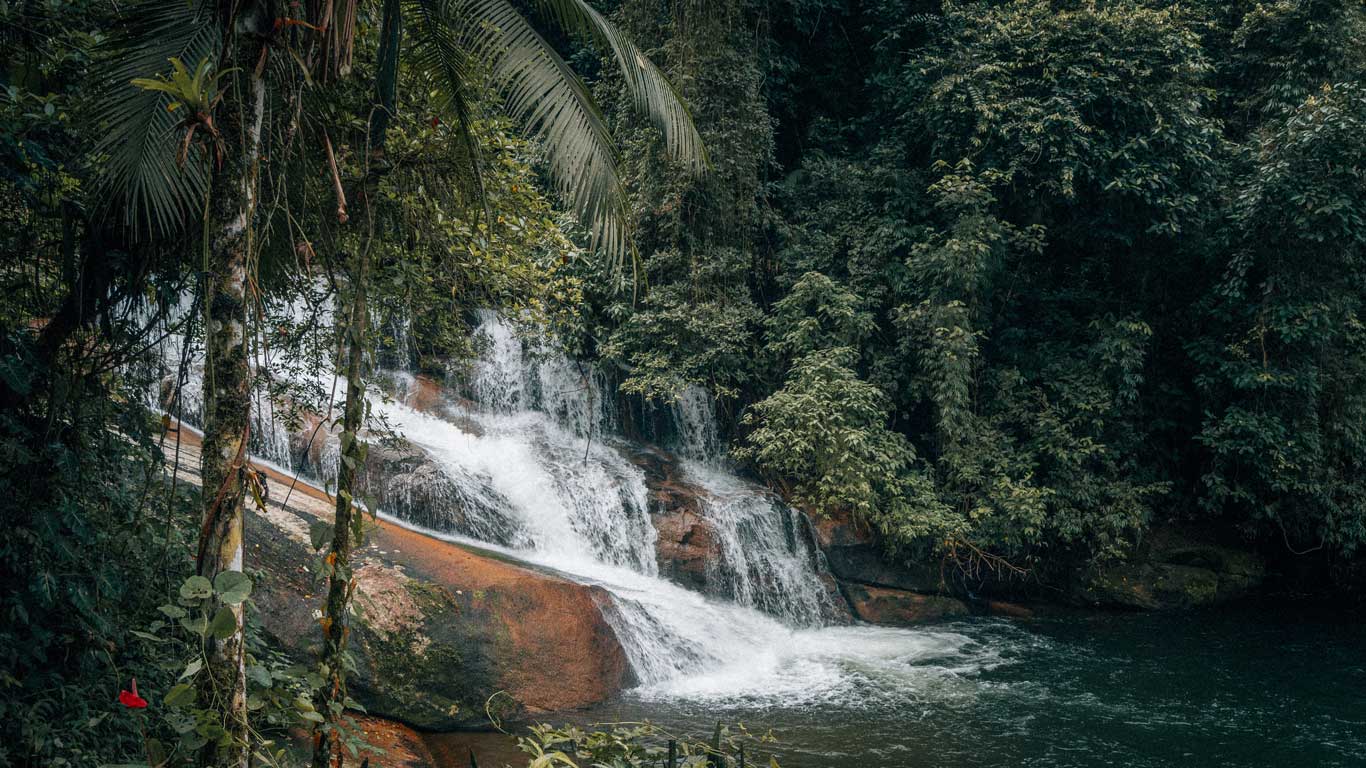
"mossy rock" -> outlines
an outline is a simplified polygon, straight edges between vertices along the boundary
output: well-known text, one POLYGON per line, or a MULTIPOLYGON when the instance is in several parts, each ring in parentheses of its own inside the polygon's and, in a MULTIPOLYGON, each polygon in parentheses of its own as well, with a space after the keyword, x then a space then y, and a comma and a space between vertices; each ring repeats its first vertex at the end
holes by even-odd
POLYGON ((1083 601, 1095 604, 1143 610, 1155 610, 1167 608, 1186 608, 1207 605, 1215 602, 1219 594, 1219 576, 1212 570, 1200 567, 1162 563, 1139 563, 1110 568, 1102 571, 1080 590, 1079 595, 1083 601))

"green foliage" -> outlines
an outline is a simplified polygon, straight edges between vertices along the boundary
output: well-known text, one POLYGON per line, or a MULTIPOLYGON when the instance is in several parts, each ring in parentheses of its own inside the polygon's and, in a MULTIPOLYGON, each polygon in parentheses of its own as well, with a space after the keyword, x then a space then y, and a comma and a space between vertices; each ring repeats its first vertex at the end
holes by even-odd
POLYGON ((770 754, 766 762, 762 756, 767 745, 775 741, 771 733, 755 735, 740 725, 734 727, 718 724, 710 739, 706 741, 672 734, 651 722, 597 724, 586 728, 538 724, 528 727, 529 735, 518 737, 518 747, 530 757, 528 768, 589 765, 605 768, 643 768, 661 765, 669 755, 668 742, 674 741, 676 765, 682 768, 701 768, 721 759, 733 764, 741 750, 745 750, 748 764, 778 768, 779 762, 770 754), (610 730, 591 730, 610 725, 610 730))
POLYGON ((954 535, 944 509, 933 497, 932 489, 908 439, 886 427, 888 402, 884 394, 852 372, 853 351, 845 346, 812 352, 794 362, 783 388, 754 405, 743 421, 752 428, 744 446, 734 451, 738 459, 750 461, 774 477, 793 478, 788 494, 795 502, 812 510, 849 511, 878 523, 886 531, 905 541, 931 536, 939 538, 954 535))
POLYGON ((1274 524, 1293 550, 1327 547, 1350 554, 1366 539, 1366 488, 1361 460, 1366 444, 1366 336, 1363 332, 1363 269, 1366 265, 1366 157, 1360 137, 1366 125, 1366 93, 1358 84, 1344 83, 1325 87, 1264 133, 1254 173, 1238 194, 1234 218, 1237 236, 1208 309, 1215 333, 1191 343, 1202 370, 1197 380, 1213 404, 1199 437, 1213 458, 1205 476, 1205 506, 1213 512, 1274 524))
POLYGON ((704 385, 720 395, 734 397, 751 383, 757 372, 751 352, 760 328, 761 312, 752 295, 765 216, 763 186, 772 151, 772 123, 764 107, 762 66, 746 35, 748 6, 730 1, 721 4, 684 2, 668 7, 646 2, 627 2, 619 11, 622 27, 639 41, 673 81, 690 106, 715 170, 698 179, 664 151, 653 131, 629 112, 630 95, 615 78, 598 86, 610 116, 620 125, 623 179, 631 201, 631 227, 639 256, 635 291, 622 291, 597 275, 585 276, 591 294, 602 306, 602 316, 587 318, 587 335, 600 342, 598 356, 624 367, 623 390, 667 402, 692 383, 704 385))
POLYGON ((1360 42, 1366 33, 1366 8, 1351 0, 1277 0, 1251 4, 1233 29, 1226 59, 1218 60, 1229 85, 1230 120, 1237 129, 1250 129, 1265 120, 1281 121, 1321 87, 1366 73, 1366 52, 1360 42))

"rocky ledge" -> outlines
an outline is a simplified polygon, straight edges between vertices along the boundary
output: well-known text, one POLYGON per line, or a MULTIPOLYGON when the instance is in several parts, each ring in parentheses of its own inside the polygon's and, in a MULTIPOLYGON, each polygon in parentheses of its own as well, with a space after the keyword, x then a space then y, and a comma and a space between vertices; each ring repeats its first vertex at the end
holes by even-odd
MULTIPOLYGON (((855 616, 867 622, 904 625, 982 612, 1024 619, 1045 608, 1041 605, 1024 606, 1012 600, 1035 598, 1026 585, 998 582, 975 585, 971 591, 953 571, 934 563, 911 564, 897 563, 885 557, 874 530, 847 516, 833 515, 815 521, 818 540, 855 616)), ((1047 602, 1098 608, 1137 610, 1163 610, 1202 607, 1246 596, 1261 585, 1265 571, 1263 560, 1251 551, 1210 542, 1207 537, 1173 528, 1156 528, 1130 561, 1080 574, 1071 589, 1058 591, 1047 602)))
MULTIPOLYGON (((598 608, 605 592, 446 542, 382 520, 370 529, 366 545, 355 552, 356 608, 350 646, 358 661, 358 673, 351 678, 351 693, 373 714, 431 731, 486 726, 490 719, 585 706, 608 699, 629 684, 629 668, 620 644, 598 608)), ((313 577, 309 527, 314 520, 330 520, 334 507, 322 492, 274 472, 266 467, 271 497, 264 512, 249 510, 246 521, 246 569, 263 573, 252 596, 265 630, 287 651, 303 657, 321 637, 316 618, 326 586, 313 577)), ((198 437, 182 429, 178 473, 183 480, 198 483, 198 437)), ((167 442, 168 455, 175 451, 174 434, 167 442)))

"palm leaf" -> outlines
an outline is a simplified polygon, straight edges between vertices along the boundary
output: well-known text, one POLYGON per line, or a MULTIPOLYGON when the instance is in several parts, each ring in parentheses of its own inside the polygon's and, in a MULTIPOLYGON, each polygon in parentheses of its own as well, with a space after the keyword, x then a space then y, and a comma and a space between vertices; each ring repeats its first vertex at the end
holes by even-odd
POLYGON ((667 149, 674 158, 690 166, 694 172, 704 172, 709 163, 705 147, 683 99, 670 81, 638 48, 631 39, 584 0, 534 0, 540 11, 554 19, 567 32, 585 35, 598 44, 611 50, 620 69, 637 111, 648 117, 663 134, 667 149))
POLYGON ((480 172, 481 158, 478 142, 473 132, 473 105, 477 96, 471 92, 471 83, 475 82, 473 62, 457 37, 456 30, 450 22, 451 9, 448 0, 407 0, 409 15, 415 18, 414 33, 416 48, 412 63, 442 87, 437 91, 440 103, 433 105, 455 116, 456 127, 470 172, 474 196, 481 204, 485 204, 480 172))
POLYGON ((187 162, 182 168, 177 161, 177 116, 167 109, 172 99, 167 94, 136 87, 131 81, 167 71, 169 59, 194 62, 217 60, 221 38, 220 26, 206 3, 181 0, 143 0, 125 8, 122 25, 102 52, 99 80, 104 95, 94 115, 103 133, 96 152, 107 158, 99 192, 107 211, 138 235, 171 235, 180 231, 186 218, 202 206, 207 184, 206 170, 200 162, 187 162))
MULTIPOLYGON (((582 81, 510 0, 414 0, 424 26, 424 59, 446 73, 442 79, 452 86, 452 93, 464 98, 475 71, 469 63, 476 60, 505 94, 509 111, 526 125, 545 147, 550 174, 559 194, 589 227, 594 247, 602 247, 619 260, 630 250, 626 229, 626 196, 618 173, 615 147, 605 120, 582 81)), ((707 164, 706 152, 685 105, 663 74, 614 26, 589 6, 577 0, 538 0, 544 11, 568 31, 585 34, 614 52, 637 108, 650 117, 664 135, 667 148, 672 155, 700 172, 707 164)))
POLYGON ((626 252, 624 195, 617 172, 615 152, 605 121, 581 80, 518 10, 506 0, 414 0, 419 9, 419 38, 426 41, 419 56, 426 64, 439 64, 453 93, 469 100, 468 90, 478 74, 487 74, 506 97, 508 110, 528 127, 545 148, 550 175, 560 195, 589 227, 594 243, 619 257, 626 252))

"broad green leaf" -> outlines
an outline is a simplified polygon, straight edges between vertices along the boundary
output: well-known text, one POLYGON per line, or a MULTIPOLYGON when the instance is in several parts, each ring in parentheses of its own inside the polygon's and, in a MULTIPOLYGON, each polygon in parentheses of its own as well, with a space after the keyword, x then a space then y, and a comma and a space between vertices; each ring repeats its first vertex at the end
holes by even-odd
POLYGON ((312 545, 315 550, 320 550, 332 541, 334 525, 321 520, 316 520, 310 523, 310 538, 312 545))
POLYGON ((250 578, 239 571, 223 571, 216 576, 214 582, 214 588, 222 602, 229 605, 237 605, 244 601, 251 592, 253 584, 250 578))
POLYGON ((208 622, 207 617, 201 615, 193 617, 184 617, 179 620, 182 627, 193 634, 200 636, 206 635, 208 628, 208 622))
POLYGON ((238 631, 238 620, 234 609, 226 605, 219 608, 210 625, 209 630, 214 638, 221 640, 229 638, 238 631))
POLYGON ((213 592, 213 587, 211 582, 205 577, 199 575, 195 575, 187 578, 182 584, 179 591, 182 598, 189 600, 209 598, 213 592))
POLYGON ((168 692, 165 698, 165 703, 167 707, 174 708, 179 708, 187 706, 194 703, 197 695, 195 687, 188 683, 181 683, 172 687, 168 692))

